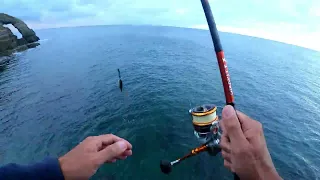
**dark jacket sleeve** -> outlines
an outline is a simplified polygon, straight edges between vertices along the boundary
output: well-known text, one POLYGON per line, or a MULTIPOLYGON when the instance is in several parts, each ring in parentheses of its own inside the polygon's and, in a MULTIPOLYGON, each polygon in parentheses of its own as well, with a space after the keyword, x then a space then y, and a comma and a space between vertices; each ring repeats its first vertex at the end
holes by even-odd
POLYGON ((52 158, 47 158, 40 162, 34 164, 28 165, 9 164, 4 166, 0 167, 0 180, 23 180, 21 179, 28 180, 64 180, 63 174, 60 168, 60 165, 58 159, 52 158))

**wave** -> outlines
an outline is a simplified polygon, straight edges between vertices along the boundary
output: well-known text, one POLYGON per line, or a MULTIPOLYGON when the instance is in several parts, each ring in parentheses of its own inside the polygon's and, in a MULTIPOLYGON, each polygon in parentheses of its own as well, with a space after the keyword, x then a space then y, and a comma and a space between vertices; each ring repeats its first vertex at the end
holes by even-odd
POLYGON ((39 42, 45 42, 49 40, 50 39, 40 39, 39 42))
MULTIPOLYGON (((24 51, 18 52, 17 51, 12 54, 14 55, 21 55, 23 52, 24 51)), ((28 49, 27 48, 27 50, 28 50, 28 49)))

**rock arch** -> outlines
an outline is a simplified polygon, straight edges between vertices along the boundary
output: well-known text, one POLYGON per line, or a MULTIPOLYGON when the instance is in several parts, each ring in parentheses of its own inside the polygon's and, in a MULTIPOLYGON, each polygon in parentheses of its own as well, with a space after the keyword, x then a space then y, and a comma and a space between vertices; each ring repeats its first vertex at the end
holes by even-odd
POLYGON ((27 45, 29 46, 28 47, 33 47, 36 45, 40 45, 38 44, 28 45, 29 43, 33 43, 38 41, 40 39, 39 38, 32 29, 31 29, 21 20, 12 16, 8 15, 4 13, 0 13, 0 53, 6 51, 14 49, 20 46, 27 45), (2 26, 7 24, 11 24, 12 25, 21 33, 22 37, 22 38, 18 39, 17 36, 14 35, 9 28, 2 26))

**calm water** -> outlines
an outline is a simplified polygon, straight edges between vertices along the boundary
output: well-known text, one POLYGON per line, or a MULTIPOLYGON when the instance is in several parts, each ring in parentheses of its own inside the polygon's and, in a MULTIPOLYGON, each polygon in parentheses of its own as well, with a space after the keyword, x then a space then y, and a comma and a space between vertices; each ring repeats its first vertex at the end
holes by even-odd
MULTIPOLYGON (((42 30, 37 32, 42 41, 39 47, 13 56, 11 62, 0 74, 0 164, 11 162, 24 163, 40 160, 47 156, 61 156, 87 136, 108 133, 113 133, 129 140, 133 145, 133 156, 124 161, 102 167, 92 179, 232 179, 231 173, 224 168, 221 156, 214 157, 204 154, 188 160, 176 167, 170 177, 160 173, 159 164, 160 159, 174 159, 186 153, 198 144, 194 136, 190 118, 187 112, 190 107, 206 103, 218 104, 220 113, 225 101, 219 73, 208 31, 166 27, 130 26, 99 26, 89 27, 42 30), (125 92, 121 93, 117 86, 117 68, 121 69, 125 92)), ((320 53, 297 47, 261 39, 225 33, 220 34, 229 65, 230 73, 238 109, 258 120, 263 124, 268 145, 276 167, 283 179, 317 179, 320 174, 320 122, 320 53)))

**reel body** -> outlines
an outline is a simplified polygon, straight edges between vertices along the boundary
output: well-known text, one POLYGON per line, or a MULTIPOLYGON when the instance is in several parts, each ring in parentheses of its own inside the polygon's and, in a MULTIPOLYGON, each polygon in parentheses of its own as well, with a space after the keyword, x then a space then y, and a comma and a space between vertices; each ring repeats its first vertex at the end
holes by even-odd
POLYGON ((206 144, 208 147, 208 151, 210 155, 216 155, 220 150, 219 145, 221 137, 221 130, 219 126, 219 118, 216 111, 217 111, 217 107, 215 105, 211 104, 207 104, 199 106, 198 106, 191 109, 189 111, 192 117, 192 121, 194 129, 194 134, 199 142, 202 144, 206 144))

